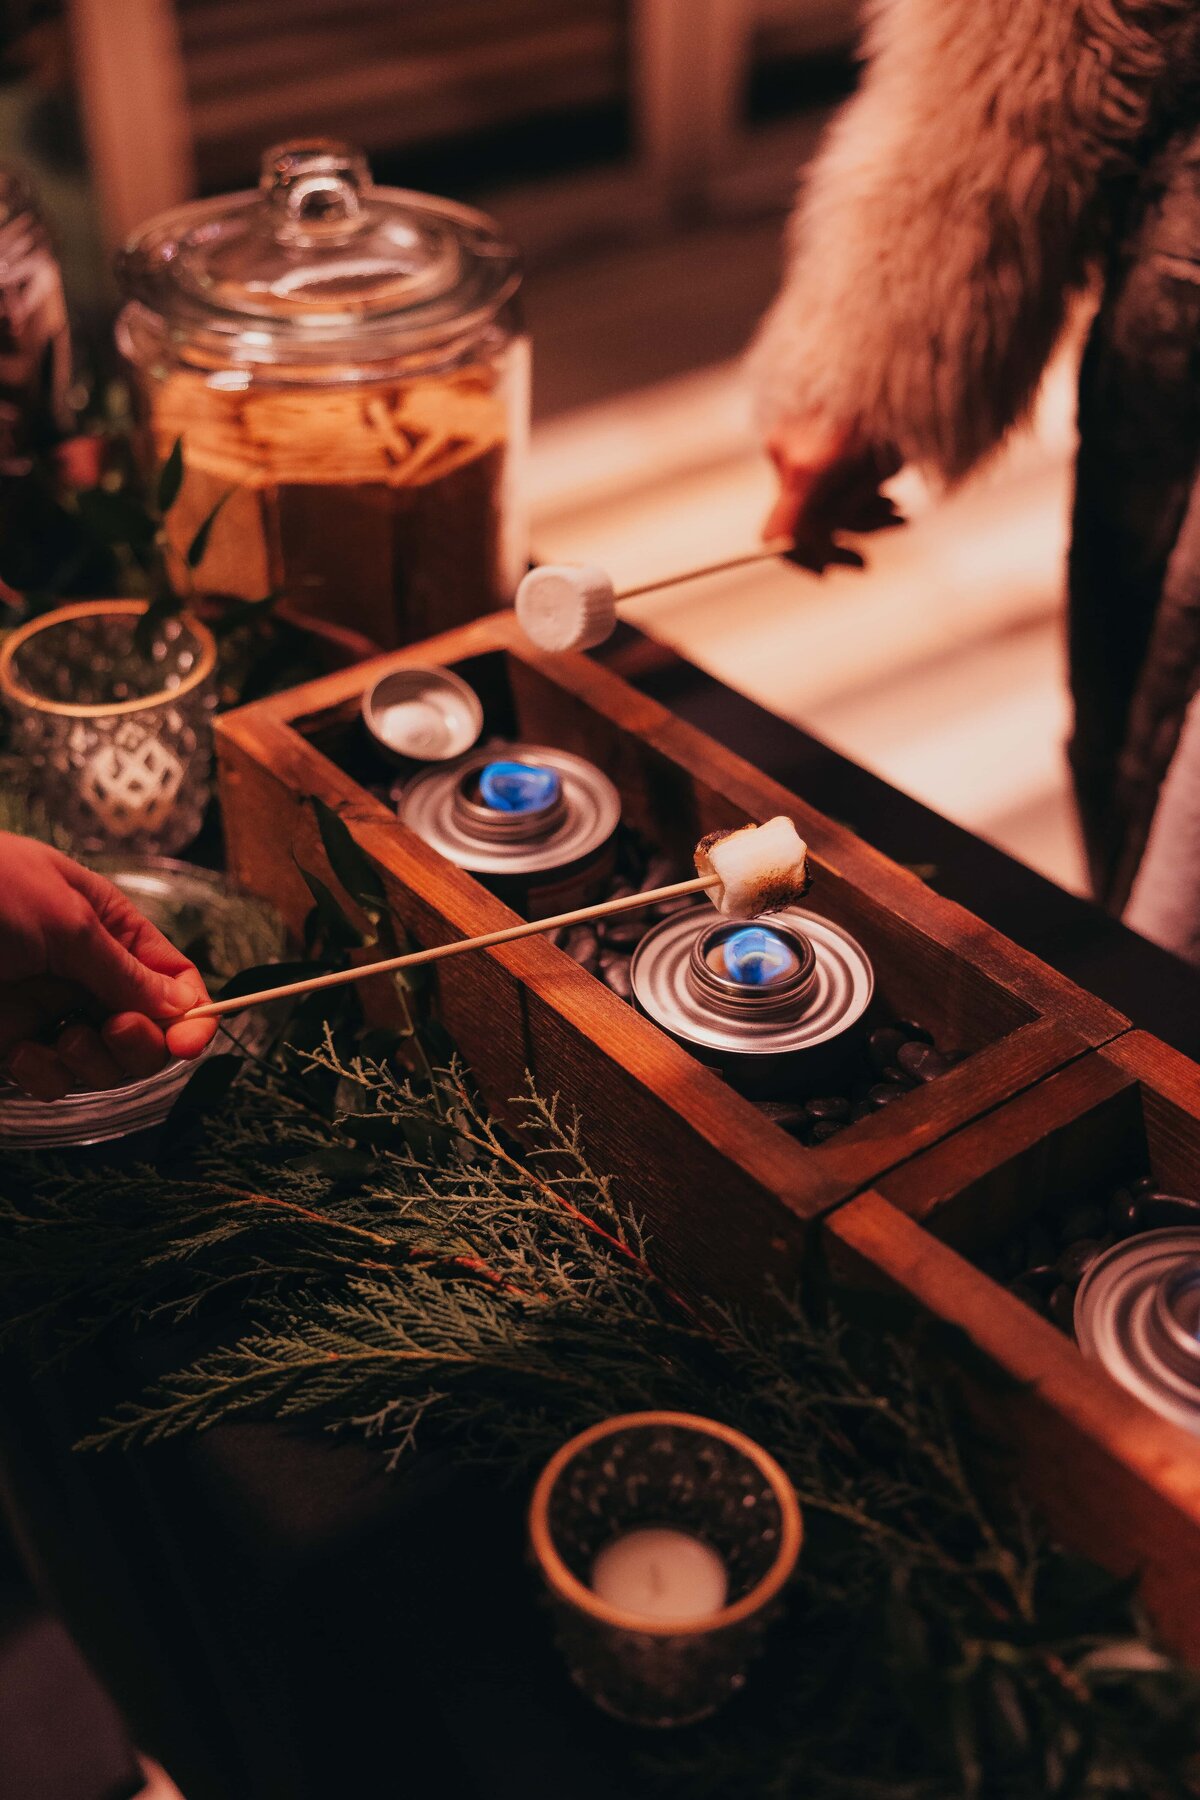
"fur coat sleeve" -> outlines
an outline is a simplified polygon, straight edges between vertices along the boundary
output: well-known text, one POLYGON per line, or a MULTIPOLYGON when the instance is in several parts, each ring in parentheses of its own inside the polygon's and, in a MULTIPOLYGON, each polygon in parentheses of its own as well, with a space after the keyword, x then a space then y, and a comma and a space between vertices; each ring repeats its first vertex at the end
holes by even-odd
POLYGON ((1197 0, 872 0, 863 85, 835 123, 794 216, 786 280, 750 354, 763 426, 792 415, 858 424, 864 435, 951 479, 963 475, 1028 409, 1061 326, 1072 289, 1082 280, 1098 198, 1148 128, 1197 0))

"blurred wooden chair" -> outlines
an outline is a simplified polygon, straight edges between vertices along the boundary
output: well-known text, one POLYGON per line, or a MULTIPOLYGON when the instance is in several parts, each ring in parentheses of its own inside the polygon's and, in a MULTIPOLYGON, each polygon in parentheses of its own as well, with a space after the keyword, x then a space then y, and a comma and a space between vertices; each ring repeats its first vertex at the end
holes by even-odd
POLYGON ((199 191, 215 191, 252 181, 262 148, 285 137, 315 132, 349 138, 374 154, 401 152, 537 120, 561 120, 564 135, 590 107, 628 106, 629 150, 603 167, 547 174, 531 187, 515 222, 567 236, 704 208, 740 157, 756 154, 742 127, 743 94, 751 42, 774 22, 818 38, 845 27, 854 0, 68 0, 85 121, 106 237, 116 244, 151 213, 199 191))

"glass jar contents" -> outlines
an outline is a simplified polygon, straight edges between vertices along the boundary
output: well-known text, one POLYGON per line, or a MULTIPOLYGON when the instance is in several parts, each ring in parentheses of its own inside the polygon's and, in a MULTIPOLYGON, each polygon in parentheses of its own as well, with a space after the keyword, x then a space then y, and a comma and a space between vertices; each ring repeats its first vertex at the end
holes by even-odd
POLYGON ((254 599, 276 591, 291 612, 349 626, 385 648, 410 642, 509 603, 528 556, 521 490, 529 405, 528 349, 517 315, 518 261, 489 218, 446 201, 373 185, 361 154, 346 146, 319 139, 268 151, 258 191, 193 204, 149 222, 128 246, 118 267, 127 302, 118 322, 118 343, 132 370, 147 463, 162 460, 181 437, 187 478, 167 525, 180 554, 211 507, 225 499, 198 576, 203 590, 254 599))

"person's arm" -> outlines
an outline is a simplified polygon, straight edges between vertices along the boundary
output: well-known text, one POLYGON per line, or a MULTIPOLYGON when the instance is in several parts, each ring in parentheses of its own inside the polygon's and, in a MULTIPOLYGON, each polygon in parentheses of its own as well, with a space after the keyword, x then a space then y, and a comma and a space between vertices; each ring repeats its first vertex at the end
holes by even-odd
POLYGON ((196 967, 140 914, 116 886, 45 844, 0 832, 0 1067, 35 1099, 60 1099, 73 1087, 108 1088, 155 1073, 170 1056, 195 1057, 215 1033, 215 1021, 168 1022, 208 997, 196 967))
MULTIPOLYGON (((1027 412, 1062 326, 1068 299, 1084 274, 1097 195, 1146 129, 1183 34, 1195 29, 1195 0, 876 0, 866 44, 869 59, 860 90, 843 111, 814 167, 794 217, 786 279, 752 349, 750 363, 765 438, 782 476, 782 500, 793 469, 800 516, 820 514, 823 490, 848 489, 859 504, 875 464, 916 463, 951 481, 963 475, 1027 412)), ((768 532, 787 528, 786 508, 771 519, 768 532)))

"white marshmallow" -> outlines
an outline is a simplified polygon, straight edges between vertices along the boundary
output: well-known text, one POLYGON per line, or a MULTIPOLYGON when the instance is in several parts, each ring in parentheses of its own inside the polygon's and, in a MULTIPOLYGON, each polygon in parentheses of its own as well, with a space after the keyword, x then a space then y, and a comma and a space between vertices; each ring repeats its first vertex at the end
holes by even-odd
POLYGON ((751 825, 732 831, 712 834, 696 845, 695 862, 700 877, 717 876, 722 884, 708 893, 720 913, 735 917, 751 918, 799 903, 808 889, 807 846, 790 818, 780 815, 759 826, 751 825))
POLYGON ((589 565, 540 565, 526 574, 518 588, 514 608, 523 631, 538 648, 553 652, 589 649, 607 640, 618 621, 613 581, 604 569, 589 565))

